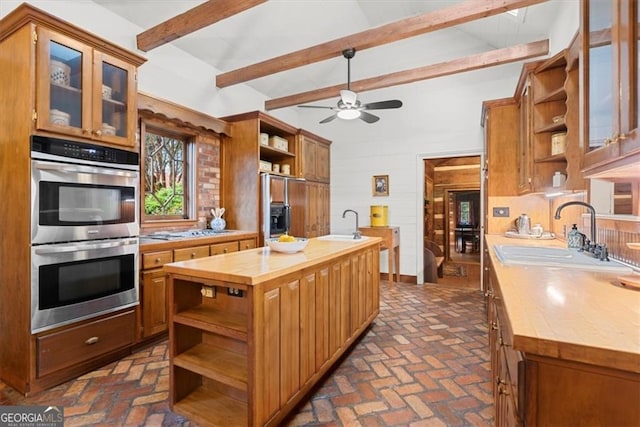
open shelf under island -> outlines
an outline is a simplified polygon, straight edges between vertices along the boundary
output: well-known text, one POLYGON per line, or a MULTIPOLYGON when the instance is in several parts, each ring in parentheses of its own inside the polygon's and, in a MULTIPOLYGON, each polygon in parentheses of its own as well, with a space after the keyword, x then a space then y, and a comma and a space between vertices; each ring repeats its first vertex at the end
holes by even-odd
POLYGON ((379 313, 379 255, 381 238, 367 238, 357 242, 333 241, 311 239, 304 251, 292 254, 276 253, 266 247, 164 265, 164 270, 169 273, 170 323, 170 401, 172 409, 200 425, 249 426, 278 425, 324 375, 365 331, 379 313))

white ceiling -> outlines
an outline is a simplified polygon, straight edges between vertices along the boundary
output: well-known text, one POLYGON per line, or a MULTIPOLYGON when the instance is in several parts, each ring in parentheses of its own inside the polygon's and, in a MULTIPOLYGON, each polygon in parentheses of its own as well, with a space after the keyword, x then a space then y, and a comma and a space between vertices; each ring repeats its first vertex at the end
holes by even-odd
MULTIPOLYGON (((284 54, 461 2, 461 0, 270 0, 263 4, 176 40, 172 44, 223 72, 229 71, 284 54)), ((520 10, 519 17, 503 14, 359 52, 351 62, 351 81, 423 66, 489 50, 547 38, 550 25, 562 0, 553 0, 520 10)), ((347 64, 343 57, 333 59, 246 82, 252 87, 270 98, 274 98, 345 83, 347 78, 347 64)), ((190 0, 93 0, 99 4, 146 30, 203 2, 190 0)), ((317 104, 334 104, 329 99, 317 104)))

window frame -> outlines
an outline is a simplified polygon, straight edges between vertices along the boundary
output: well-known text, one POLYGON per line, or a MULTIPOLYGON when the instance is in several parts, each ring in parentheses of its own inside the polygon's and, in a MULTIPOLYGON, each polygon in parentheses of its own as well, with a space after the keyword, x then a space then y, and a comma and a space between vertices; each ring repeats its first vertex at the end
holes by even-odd
POLYGON ((164 226, 190 227, 198 223, 197 214, 198 210, 196 189, 197 173, 197 165, 195 155, 197 148, 197 133, 186 128, 179 127, 169 122, 150 117, 142 117, 140 121, 140 151, 141 155, 140 192, 140 229, 164 226), (148 215, 144 212, 146 169, 146 149, 145 138, 147 131, 173 137, 183 140, 185 144, 184 162, 185 161, 183 174, 185 182, 183 189, 185 193, 184 216, 170 215, 148 215))

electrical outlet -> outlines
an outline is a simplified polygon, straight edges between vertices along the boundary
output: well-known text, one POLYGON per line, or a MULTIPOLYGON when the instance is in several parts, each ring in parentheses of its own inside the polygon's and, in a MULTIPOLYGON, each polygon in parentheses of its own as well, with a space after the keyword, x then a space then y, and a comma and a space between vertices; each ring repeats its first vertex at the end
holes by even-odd
POLYGON ((201 290, 201 294, 205 297, 210 298, 215 298, 216 293, 215 288, 216 287, 206 286, 202 286, 201 290))
POLYGON ((238 297, 243 297, 244 293, 244 291, 240 289, 234 288, 227 288, 227 293, 229 296, 238 297))
POLYGON ((509 207, 494 207, 493 210, 493 217, 509 217, 509 207))

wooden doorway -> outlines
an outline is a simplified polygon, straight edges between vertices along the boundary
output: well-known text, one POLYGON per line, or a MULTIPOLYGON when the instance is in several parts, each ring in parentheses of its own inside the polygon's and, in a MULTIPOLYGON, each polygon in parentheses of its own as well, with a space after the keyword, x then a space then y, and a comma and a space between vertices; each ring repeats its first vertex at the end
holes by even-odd
POLYGON ((443 270, 444 276, 438 279, 438 283, 474 288, 480 288, 480 256, 479 239, 475 242, 473 233, 477 232, 479 238, 481 161, 480 155, 431 159, 424 159, 424 208, 423 213, 424 229, 424 240, 435 242, 442 250, 445 256, 443 270), (465 246, 463 251, 456 251, 456 228, 464 229, 464 238, 461 243, 466 245, 470 241, 470 250, 465 246), (466 229, 471 226, 471 238, 466 229))

